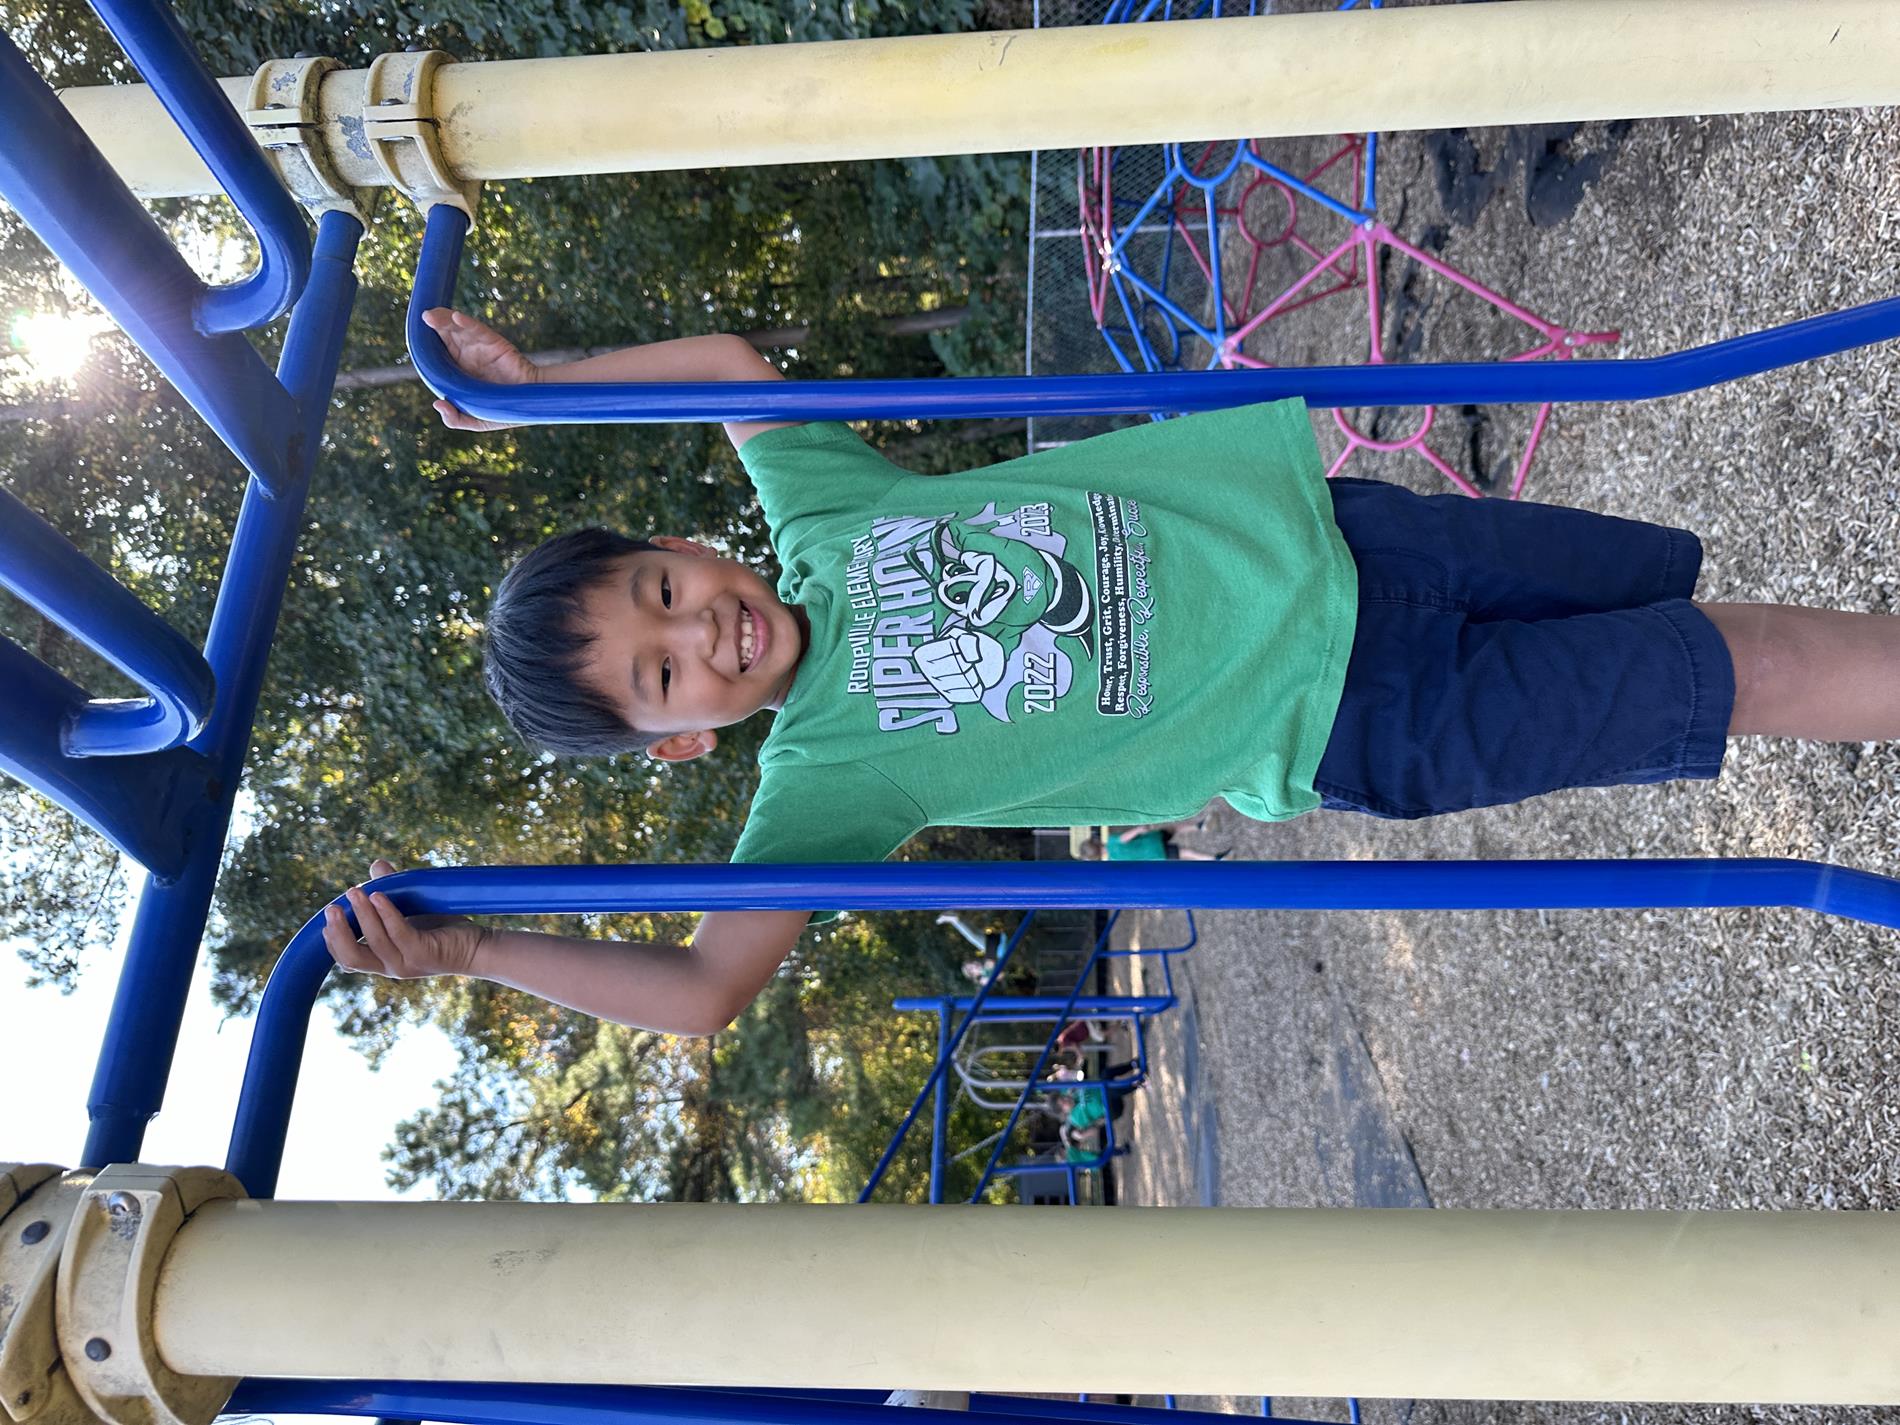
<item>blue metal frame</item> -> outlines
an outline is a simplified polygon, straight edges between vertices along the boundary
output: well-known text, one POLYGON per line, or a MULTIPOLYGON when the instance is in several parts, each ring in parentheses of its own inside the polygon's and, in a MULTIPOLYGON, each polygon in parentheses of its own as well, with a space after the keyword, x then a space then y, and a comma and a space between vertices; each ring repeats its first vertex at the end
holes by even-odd
MULTIPOLYGON (((1177 371, 1183 367, 1183 332, 1195 334, 1210 350, 1202 370, 1220 367, 1228 334, 1217 198, 1220 187, 1247 166, 1357 227, 1372 223, 1376 189, 1377 133, 1366 134, 1359 210, 1325 192, 1298 175, 1260 156, 1249 141, 1237 140, 1232 157, 1216 170, 1199 173, 1178 142, 1161 145, 1163 175, 1144 198, 1111 198, 1112 209, 1133 209, 1133 216, 1120 219, 1110 251, 1101 258, 1108 285, 1114 292, 1126 325, 1102 324, 1099 328, 1109 352, 1123 373, 1177 371), (1177 228, 1184 221, 1183 202, 1196 202, 1207 225, 1208 286, 1211 291, 1212 327, 1170 296, 1177 228), (1156 233, 1144 225, 1161 209, 1161 257, 1153 281, 1143 275, 1130 255, 1130 242, 1156 233), (1161 352, 1150 333, 1149 317, 1158 319, 1169 349, 1161 352), (1133 357, 1124 348, 1124 341, 1134 347, 1133 357)), ((1177 16, 1174 0, 1148 0, 1137 14, 1128 0, 1118 0, 1103 14, 1102 25, 1160 21, 1222 13, 1221 0, 1204 0, 1177 16)), ((1111 176, 1131 150, 1116 147, 1108 160, 1111 176)), ((1342 0, 1338 10, 1355 9, 1361 0, 1342 0)), ((1152 419, 1167 419, 1174 411, 1152 411, 1152 419)), ((1368 8, 1379 9, 1383 0, 1369 0, 1368 8)), ((1250 0, 1246 13, 1255 14, 1257 5, 1250 0)))
POLYGON ((1540 363, 1469 363, 1321 367, 1040 377, 764 382, 497 385, 471 378, 452 362, 440 340, 420 319, 423 311, 451 303, 469 219, 448 205, 439 205, 429 214, 406 326, 410 351, 418 372, 435 393, 480 419, 520 423, 599 423, 1049 416, 1205 410, 1296 397, 1321 407, 1346 407, 1644 400, 1670 396, 1900 337, 1900 296, 1667 355, 1641 359, 1540 363))
MULTIPOLYGON (((1061 1030, 1078 1017, 1077 1005, 1094 974, 1119 917, 1119 911, 1109 916, 1097 937, 1094 949, 1067 996, 1003 1128, 997 1139, 968 1201, 979 1202, 983 1192, 998 1173, 1010 1137, 1025 1112, 1054 1055, 1061 1030)), ((1105 1114, 1101 1126, 1104 1139, 1100 1152, 1090 1159, 1077 1163, 1065 1161, 1063 1166, 1069 1170, 1071 1199, 1075 1198, 1075 1170, 1084 1167, 1100 1167, 1116 1154, 1126 1152, 1126 1147, 1117 1144, 1112 1112, 1105 1114)), ((1139 1019, 1135 1023, 1142 1078, 1146 1072, 1146 1051, 1139 1019)), ((1092 1088, 1105 1094, 1107 1085, 1087 1080, 1071 1087, 1092 1088)), ((973 1010, 968 1023, 974 1023, 978 1016, 973 1010)))
POLYGON ((938 1059, 873 1169, 857 1199, 860 1203, 868 1201, 883 1178, 925 1101, 934 1097, 933 1124, 938 1129, 932 1144, 933 1159, 930 1180, 930 1203, 941 1203, 941 1177, 938 1160, 944 1135, 941 1120, 947 1115, 948 1104, 940 1089, 955 1052, 969 1031, 978 1021, 978 1012, 987 1000, 1034 921, 1034 911, 1023 915, 1015 930, 999 951, 995 963, 975 997, 973 1011, 946 1039, 940 1025, 938 1059))
MULTIPOLYGON (((918 1099, 928 1094, 934 1103, 928 1201, 939 1204, 948 1163, 946 1123, 951 1099, 944 1093, 948 1066, 967 1032, 978 1024, 1030 1023, 1051 1025, 1036 1064, 1031 1069, 970 1201, 977 1201, 993 1177, 1057 1171, 1066 1178, 1071 1203, 1077 1202, 1077 1168, 1096 1167, 1125 1148, 1115 1146, 1112 1119, 1104 1126, 1108 1141, 1094 1161, 1002 1163, 1000 1154, 1032 1094, 1046 1087, 1041 1075, 1064 1027, 1081 1020, 1105 1017, 1125 1019, 1133 1029, 1135 1073, 1127 1080, 1084 1079, 1063 1081, 1062 1090, 1136 1086, 1145 1079, 1148 1071, 1144 1021, 1173 1007, 1172 958, 1193 947, 1199 938, 1193 910, 1188 910, 1189 939, 1180 946, 1116 951, 1107 946, 1120 912, 1108 917, 1068 996, 990 996, 1005 967, 1001 955, 975 996, 899 997, 892 1002, 896 1012, 928 1012, 938 1015, 938 1059, 918 1099), (1162 995, 1090 995, 1083 992, 1104 958, 1160 957, 1167 989, 1162 995)), ((866 1201, 915 1120, 915 1107, 898 1127, 859 1200, 866 1201)))
POLYGON ((10 585, 149 688, 150 703, 101 708, 69 681, 0 639, 0 674, 7 678, 8 715, 0 721, 0 766, 54 797, 142 863, 152 876, 136 910, 89 1100, 91 1130, 81 1157, 87 1166, 137 1159, 146 1123, 160 1104, 214 886, 355 289, 353 262, 362 226, 341 212, 323 216, 313 250, 303 218, 164 4, 154 0, 103 0, 98 8, 258 233, 263 262, 251 279, 215 290, 201 283, 37 73, 0 32, 0 134, 32 136, 0 145, 0 196, 4 196, 167 375, 251 472, 202 656, 40 521, 13 504, 0 551, 10 585), (296 300, 275 374, 239 330, 271 320, 296 300))
MULTIPOLYGON (((631 1386, 408 1382, 383 1380, 323 1381, 262 1378, 243 1381, 225 1409, 232 1415, 323 1414, 456 1422, 460 1425, 543 1425, 553 1419, 568 1425, 890 1425, 891 1416, 880 1392, 758 1391, 631 1386)), ((1003 1395, 971 1394, 968 1410, 998 1425, 1043 1425, 1054 1419, 1076 1425, 1232 1425, 1232 1415, 1084 1402, 1033 1400, 1003 1395)), ((1267 1416, 1270 1425, 1315 1425, 1319 1422, 1267 1416)), ((912 1411, 907 1421, 927 1417, 912 1411)))
MULTIPOLYGON (((1121 912, 1110 915, 1101 928, 1092 951, 1069 994, 1051 1014, 1043 1007, 1054 1000, 1017 996, 982 1007, 960 999, 894 1001, 894 1009, 935 1009, 944 1025, 959 1012, 970 1014, 965 1028, 977 1022, 1053 1021, 1036 1063, 1032 1067, 969 1200, 975 1203, 995 1177, 1059 1171, 1066 1179, 1070 1204, 1079 1203, 1079 1172, 1102 1168, 1109 1160, 1128 1151, 1128 1145, 1119 1141, 1111 1111, 1100 1124, 1104 1141, 1095 1156, 1078 1160, 1003 1162, 1001 1158, 1011 1134, 1034 1094, 1043 1088, 1062 1091, 1140 1087, 1149 1075, 1145 1023, 1178 1003, 1173 984, 1173 959, 1198 944, 1198 926, 1193 909, 1186 910, 1188 938, 1176 946, 1114 950, 1108 945, 1121 912), (1086 1078, 1055 1084, 1042 1078, 1062 1032, 1070 1024, 1105 1014, 1126 1017, 1133 1031, 1134 1071, 1130 1078, 1114 1080, 1086 1078), (1102 961, 1114 958, 1148 958, 1160 961, 1165 989, 1162 995, 1096 996, 1083 993, 1102 961)), ((940 1127, 932 1141, 931 1201, 940 1199, 940 1180, 946 1169, 945 1137, 940 1127)), ((899 1140, 909 1127, 908 1121, 896 1131, 899 1140)), ((940 1078, 935 1091, 941 1105, 943 1097, 940 1078)), ((1000 962, 990 977, 992 982, 1001 969, 1000 962)))
POLYGON ((12 494, 0 489, 0 584, 104 657, 148 691, 148 698, 133 700, 87 700, 67 709, 56 751, 63 757, 118 756, 161 751, 181 744, 201 731, 210 716, 216 681, 199 650, 12 494))
MULTIPOLYGON (((1400 910, 1565 908, 1590 909, 1791 907, 1900 929, 1900 879, 1793 858, 1549 861, 1348 861, 1084 863, 887 863, 831 865, 670 865, 474 867, 407 870, 370 882, 406 914, 572 914, 639 911, 856 908, 864 910, 992 908, 1400 910)), ((254 1197, 271 1196, 290 1115, 308 1016, 332 963, 323 943, 320 911, 288 943, 263 994, 226 1165, 254 1197)))
POLYGON ((206 334, 243 331, 262 326, 289 310, 303 290, 311 269, 311 242, 302 211, 276 177, 263 152, 218 85, 198 61, 193 44, 165 0, 93 0, 96 11, 251 227, 259 244, 261 260, 253 275, 236 283, 200 291, 195 298, 197 329, 206 334))
POLYGON ((81 1160, 88 1166, 137 1160, 146 1123, 159 1109, 218 870, 291 561, 302 526, 304 503, 356 285, 352 263, 363 228, 354 218, 335 212, 325 214, 319 228, 312 279, 291 320, 279 366, 282 388, 296 405, 294 461, 274 496, 254 477, 244 498, 207 638, 205 656, 218 682, 218 699, 208 725, 189 745, 211 771, 205 795, 186 815, 184 846, 189 858, 172 880, 154 880, 139 901, 89 1100, 91 1126, 81 1160))

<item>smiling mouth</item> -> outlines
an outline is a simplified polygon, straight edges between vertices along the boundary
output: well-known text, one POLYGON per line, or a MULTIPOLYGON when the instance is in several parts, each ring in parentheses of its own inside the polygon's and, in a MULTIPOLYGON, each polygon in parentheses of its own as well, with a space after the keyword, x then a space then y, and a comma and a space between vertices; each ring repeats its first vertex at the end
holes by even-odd
POLYGON ((741 673, 749 671, 758 650, 759 634, 756 618, 749 606, 742 602, 739 609, 738 622, 738 665, 741 673))

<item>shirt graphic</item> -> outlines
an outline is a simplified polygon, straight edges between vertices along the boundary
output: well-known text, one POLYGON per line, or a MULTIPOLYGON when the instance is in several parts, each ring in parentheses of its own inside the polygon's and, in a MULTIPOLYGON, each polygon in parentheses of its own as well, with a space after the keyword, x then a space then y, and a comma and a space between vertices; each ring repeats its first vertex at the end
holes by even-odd
POLYGON ((848 694, 873 698, 881 732, 927 727, 947 736, 976 708, 1002 724, 1054 711, 1075 684, 1078 669, 1098 669, 1097 711, 1107 715, 1144 715, 1149 697, 1146 624, 1154 612, 1144 528, 1135 503, 1091 492, 1088 498, 1093 553, 1085 558, 1095 580, 1070 558, 1070 537, 1056 527, 1050 502, 1027 503, 1002 514, 993 500, 974 515, 894 516, 873 520, 868 533, 854 539, 843 590, 850 610, 848 694))

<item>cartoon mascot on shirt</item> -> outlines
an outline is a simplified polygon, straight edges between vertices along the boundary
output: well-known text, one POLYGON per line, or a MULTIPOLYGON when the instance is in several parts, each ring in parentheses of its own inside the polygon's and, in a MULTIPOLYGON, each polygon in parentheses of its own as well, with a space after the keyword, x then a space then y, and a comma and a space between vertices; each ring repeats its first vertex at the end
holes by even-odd
POLYGON ((912 561, 932 584, 942 613, 937 637, 914 650, 918 668, 943 697, 956 704, 980 703, 1000 721, 1012 721, 1007 699, 1011 690, 1030 682, 1052 699, 1066 692, 1073 678, 1073 649, 1093 658, 1094 600, 1086 576, 1064 558, 1066 539, 1047 528, 1046 517, 1031 531, 1023 509, 1000 517, 992 504, 967 521, 941 520, 911 549, 912 561))

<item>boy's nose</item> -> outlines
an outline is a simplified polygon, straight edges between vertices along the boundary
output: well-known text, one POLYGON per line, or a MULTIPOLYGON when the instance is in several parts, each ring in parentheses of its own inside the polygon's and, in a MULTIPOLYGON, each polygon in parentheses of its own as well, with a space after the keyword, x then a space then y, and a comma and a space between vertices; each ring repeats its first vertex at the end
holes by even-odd
POLYGON ((683 622, 682 639, 688 651, 702 658, 710 658, 717 646, 719 630, 717 612, 708 606, 683 622))

